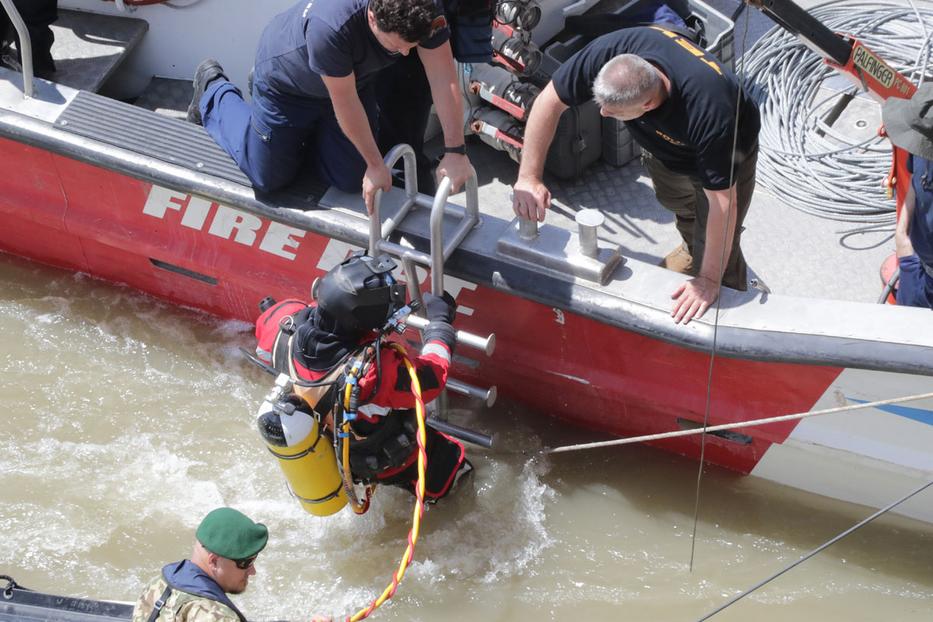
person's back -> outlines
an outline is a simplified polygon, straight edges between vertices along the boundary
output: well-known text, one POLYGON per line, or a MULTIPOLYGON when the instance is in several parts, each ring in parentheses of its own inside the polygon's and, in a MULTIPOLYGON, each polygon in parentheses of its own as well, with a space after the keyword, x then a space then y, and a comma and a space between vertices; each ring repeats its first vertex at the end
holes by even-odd
POLYGON ((923 84, 910 99, 890 97, 885 101, 882 110, 885 130, 892 143, 908 152, 907 169, 911 173, 910 182, 896 226, 895 239, 900 275, 897 287, 896 303, 900 305, 933 308, 933 87, 923 84))
POLYGON ((300 2, 274 18, 264 30, 259 42, 254 65, 254 84, 261 84, 277 93, 296 97, 326 99, 330 96, 320 76, 343 76, 353 72, 359 89, 365 88, 375 73, 396 61, 399 56, 386 51, 371 34, 367 22, 368 0, 351 0, 342 2, 317 2, 312 4, 300 2))
POLYGON ((911 159, 912 184, 916 198, 916 203, 909 229, 909 234, 914 252, 925 266, 929 266, 933 271, 933 160, 914 155, 911 159))
POLYGON ((671 93, 659 107, 625 123, 636 140, 675 172, 696 177, 711 188, 728 187, 736 112, 741 119, 736 147, 741 155, 756 148, 760 123, 758 107, 745 93, 740 94, 738 79, 729 69, 681 35, 658 26, 630 28, 599 37, 561 66, 552 77, 558 95, 565 104, 578 105, 593 99, 593 83, 600 69, 620 53, 637 55, 659 68, 670 81, 671 93))

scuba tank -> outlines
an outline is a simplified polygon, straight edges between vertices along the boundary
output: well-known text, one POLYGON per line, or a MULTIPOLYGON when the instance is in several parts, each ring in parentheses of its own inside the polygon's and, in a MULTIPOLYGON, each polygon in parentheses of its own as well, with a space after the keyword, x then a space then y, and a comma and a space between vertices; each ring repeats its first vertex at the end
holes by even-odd
POLYGON ((331 438, 323 433, 321 424, 311 408, 304 400, 291 392, 292 384, 288 376, 282 373, 276 380, 276 386, 260 407, 257 416, 257 425, 270 453, 275 456, 286 478, 289 489, 307 512, 317 516, 326 516, 336 513, 348 503, 331 438))

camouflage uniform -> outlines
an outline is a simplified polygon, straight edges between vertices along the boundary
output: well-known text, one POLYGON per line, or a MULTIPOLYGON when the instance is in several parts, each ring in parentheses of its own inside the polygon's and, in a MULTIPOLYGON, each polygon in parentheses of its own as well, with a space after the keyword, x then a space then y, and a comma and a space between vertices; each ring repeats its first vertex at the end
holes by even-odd
MULTIPOLYGON (((240 622, 239 616, 229 607, 217 601, 204 597, 173 589, 166 601, 157 619, 161 622, 240 622)), ((168 585, 164 578, 159 577, 149 584, 136 603, 133 611, 132 622, 147 622, 155 606, 156 601, 160 598, 168 585)))

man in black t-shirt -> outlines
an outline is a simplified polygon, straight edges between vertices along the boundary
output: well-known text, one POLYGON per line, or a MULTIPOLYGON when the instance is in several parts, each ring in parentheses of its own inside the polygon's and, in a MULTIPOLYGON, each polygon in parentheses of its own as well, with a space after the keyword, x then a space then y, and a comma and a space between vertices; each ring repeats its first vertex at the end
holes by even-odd
POLYGON ((700 317, 718 296, 721 284, 741 290, 746 289, 746 265, 739 244, 742 225, 754 188, 759 116, 756 104, 742 91, 734 73, 680 34, 657 25, 621 30, 596 39, 562 65, 534 103, 525 131, 522 161, 515 187, 513 207, 518 215, 543 221, 551 196, 542 179, 544 161, 562 111, 595 98, 602 115, 623 120, 634 138, 647 151, 646 162, 659 202, 674 213, 689 256, 681 270, 695 276, 674 291, 672 315, 677 323, 700 317), (698 266, 691 266, 693 257, 701 261, 698 266))
POLYGON ((256 56, 252 89, 252 106, 246 103, 238 89, 228 81, 217 61, 204 61, 195 76, 195 93, 189 109, 189 120, 202 123, 211 136, 233 157, 257 190, 268 192, 287 186, 299 173, 307 156, 314 172, 330 184, 348 193, 361 190, 369 212, 377 189, 389 190, 392 178, 375 141, 376 105, 373 86, 376 74, 416 48, 423 63, 438 110, 448 152, 437 171, 452 178, 455 191, 473 171, 464 151, 463 114, 459 86, 449 40, 449 30, 438 0, 303 0, 273 19, 262 34, 256 56))

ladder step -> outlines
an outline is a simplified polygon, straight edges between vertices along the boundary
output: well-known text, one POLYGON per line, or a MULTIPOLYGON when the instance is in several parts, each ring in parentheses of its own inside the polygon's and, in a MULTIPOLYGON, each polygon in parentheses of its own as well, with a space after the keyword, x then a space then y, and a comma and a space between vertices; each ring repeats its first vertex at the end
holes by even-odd
POLYGON ((54 81, 76 89, 97 92, 131 51, 139 44, 148 29, 148 23, 142 19, 61 9, 57 22, 52 24, 55 41, 52 48, 52 54, 57 70, 53 77, 54 81))

